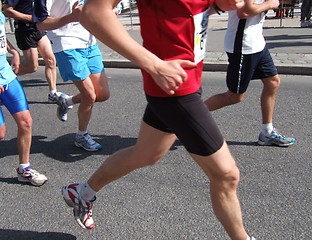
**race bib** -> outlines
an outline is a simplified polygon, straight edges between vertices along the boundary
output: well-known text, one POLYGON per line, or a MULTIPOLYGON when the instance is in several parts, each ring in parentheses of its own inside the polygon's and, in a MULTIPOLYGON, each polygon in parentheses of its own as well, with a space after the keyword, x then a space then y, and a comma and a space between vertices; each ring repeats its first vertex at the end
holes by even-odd
POLYGON ((194 59, 195 63, 197 63, 203 60, 205 56, 208 31, 208 25, 209 9, 207 9, 207 10, 203 12, 193 16, 194 22, 195 31, 194 34, 194 59))
POLYGON ((5 27, 6 26, 2 25, 0 27, 0 55, 2 55, 6 54, 7 50, 6 46, 6 42, 5 27))

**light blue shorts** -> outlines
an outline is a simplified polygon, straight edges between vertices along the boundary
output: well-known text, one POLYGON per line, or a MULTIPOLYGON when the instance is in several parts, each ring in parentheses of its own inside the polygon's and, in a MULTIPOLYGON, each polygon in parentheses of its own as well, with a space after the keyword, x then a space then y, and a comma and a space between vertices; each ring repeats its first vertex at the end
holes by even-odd
POLYGON ((95 74, 99 73, 104 72, 104 66, 102 60, 102 56, 99 48, 97 44, 92 46, 84 49, 71 49, 56 53, 55 54, 56 59, 60 74, 64 82, 69 81, 79 81, 84 80, 91 74, 95 74))
MULTIPOLYGON (((29 110, 29 108, 25 93, 20 83, 16 77, 14 80, 7 85, 3 86, 5 90, 4 92, 0 94, 0 99, 4 106, 7 108, 11 115, 16 114, 14 113, 21 112, 27 110, 29 110)), ((0 106, 0 126, 2 126, 5 122, 2 111, 0 106)))

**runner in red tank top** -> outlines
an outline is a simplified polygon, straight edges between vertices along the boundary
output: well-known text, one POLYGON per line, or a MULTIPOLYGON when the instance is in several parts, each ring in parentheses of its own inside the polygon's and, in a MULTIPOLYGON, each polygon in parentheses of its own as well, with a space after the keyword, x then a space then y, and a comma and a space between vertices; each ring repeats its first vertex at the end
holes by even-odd
POLYGON ((195 162, 201 167, 210 180, 210 188, 213 207, 216 215, 231 239, 244 240, 255 239, 249 237, 244 228, 239 201, 236 194, 239 180, 239 171, 217 126, 202 99, 200 90, 202 69, 202 63, 207 32, 208 15, 217 11, 241 8, 245 4, 240 0, 217 0, 216 4, 207 0, 137 0, 143 41, 143 47, 132 39, 122 25, 112 10, 116 4, 116 0, 88 0, 82 12, 81 22, 90 32, 107 45, 138 65, 142 69, 145 95, 148 103, 143 118, 136 145, 116 152, 105 160, 101 167, 85 182, 78 184, 73 184, 63 187, 63 197, 67 204, 74 208, 75 217, 82 227, 90 229, 94 226, 91 209, 96 193, 109 183, 131 172, 136 169, 155 164, 165 155, 178 137, 195 162))

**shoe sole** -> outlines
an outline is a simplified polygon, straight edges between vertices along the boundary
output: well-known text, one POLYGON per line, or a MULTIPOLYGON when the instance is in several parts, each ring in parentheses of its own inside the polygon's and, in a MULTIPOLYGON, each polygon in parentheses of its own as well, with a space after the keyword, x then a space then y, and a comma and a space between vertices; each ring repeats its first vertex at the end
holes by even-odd
POLYGON ((60 117, 59 113, 58 115, 58 111, 57 109, 57 114, 56 114, 58 119, 63 122, 67 121, 67 113, 64 115, 62 116, 65 118, 60 117))
MULTIPOLYGON (((58 113, 58 107, 57 110, 57 117, 59 120, 64 122, 67 121, 67 113, 64 115, 62 116, 65 118, 60 117, 60 115, 58 113)), ((74 107, 72 106, 68 106, 68 110, 72 109, 74 107)), ((56 104, 59 106, 59 105, 57 102, 56 104)))
POLYGON ((98 149, 90 149, 86 148, 82 145, 75 141, 74 143, 76 147, 80 148, 84 148, 83 149, 89 152, 94 152, 98 151, 102 149, 102 147, 98 149))
POLYGON ((257 141, 258 145, 265 146, 276 146, 283 147, 287 147, 294 144, 295 142, 290 143, 286 144, 282 144, 274 143, 264 142, 259 140, 257 141))
POLYGON ((17 180, 20 182, 25 183, 29 183, 33 185, 34 186, 39 187, 43 185, 47 182, 47 179, 42 181, 43 182, 35 182, 21 176, 18 176, 17 180))
POLYGON ((67 119, 68 118, 64 119, 58 117, 59 120, 63 122, 67 121, 67 119))

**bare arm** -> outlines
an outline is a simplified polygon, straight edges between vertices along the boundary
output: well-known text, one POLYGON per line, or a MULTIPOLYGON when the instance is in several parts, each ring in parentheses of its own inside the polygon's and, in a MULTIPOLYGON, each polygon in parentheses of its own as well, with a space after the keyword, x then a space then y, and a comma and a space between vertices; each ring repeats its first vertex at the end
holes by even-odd
POLYGON ((17 74, 19 70, 20 64, 20 57, 19 53, 13 46, 9 41, 8 39, 7 42, 7 49, 8 51, 13 57, 10 64, 14 72, 15 73, 17 74))
POLYGON ((80 17, 80 23, 101 41, 109 47, 122 55, 149 73, 157 84, 168 94, 173 94, 183 82, 187 79, 187 75, 183 68, 183 67, 190 68, 197 66, 193 62, 185 60, 164 61, 160 59, 155 55, 136 42, 128 33, 118 19, 116 15, 113 11, 114 7, 117 5, 118 1, 114 0, 88 0, 82 10, 80 17))
POLYGON ((246 18, 249 16, 253 16, 263 12, 267 11, 271 9, 277 8, 279 5, 279 0, 267 0, 262 3, 255 3, 254 0, 245 0, 245 5, 242 9, 238 10, 238 16, 241 18, 246 18))
POLYGON ((62 27, 71 22, 77 22, 79 21, 79 17, 82 7, 77 7, 78 3, 78 1, 73 5, 72 10, 73 11, 69 14, 61 17, 56 18, 54 17, 49 17, 47 18, 42 22, 36 24, 38 29, 41 30, 53 30, 62 27))
MULTIPOLYGON (((244 6, 245 2, 244 0, 215 0, 215 3, 217 7, 218 8, 222 11, 228 11, 240 9, 244 6)), ((214 8, 214 12, 216 12, 215 10, 214 8)))
POLYGON ((18 11, 14 10, 15 9, 11 6, 7 4, 4 4, 3 9, 4 14, 8 17, 13 18, 16 20, 19 20, 28 22, 32 22, 32 15, 22 13, 18 11))

